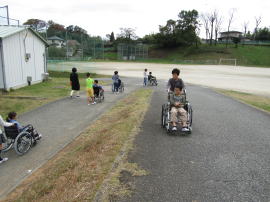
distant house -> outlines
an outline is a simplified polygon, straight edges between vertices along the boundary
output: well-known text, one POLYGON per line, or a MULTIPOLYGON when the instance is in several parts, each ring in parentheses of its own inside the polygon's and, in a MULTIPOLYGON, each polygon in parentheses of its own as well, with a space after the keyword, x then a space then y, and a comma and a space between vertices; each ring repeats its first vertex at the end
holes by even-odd
POLYGON ((58 48, 61 48, 65 46, 65 40, 61 38, 56 36, 51 36, 53 37, 48 37, 47 40, 49 44, 49 45, 54 46, 58 48))
POLYGON ((226 41, 228 39, 230 41, 232 41, 234 37, 235 38, 242 38, 242 32, 234 31, 231 31, 227 32, 220 32, 220 35, 218 39, 220 41, 226 41))
POLYGON ((0 26, 0 89, 10 90, 10 88, 16 88, 24 86, 28 84, 35 83, 39 82, 43 80, 45 76, 47 71, 46 60, 46 46, 48 46, 47 41, 36 32, 30 28, 14 26, 0 26))
POLYGON ((75 52, 77 51, 80 46, 80 43, 76 40, 67 40, 67 56, 70 57, 74 56, 75 52))

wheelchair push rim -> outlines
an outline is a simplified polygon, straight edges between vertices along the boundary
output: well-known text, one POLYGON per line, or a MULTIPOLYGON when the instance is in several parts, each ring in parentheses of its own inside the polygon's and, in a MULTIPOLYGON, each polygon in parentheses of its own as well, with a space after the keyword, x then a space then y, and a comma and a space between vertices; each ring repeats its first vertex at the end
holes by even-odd
POLYGON ((15 140, 14 148, 16 152, 18 155, 22 155, 28 152, 31 147, 33 142, 33 138, 31 134, 27 132, 26 132, 19 134, 17 138, 15 140))

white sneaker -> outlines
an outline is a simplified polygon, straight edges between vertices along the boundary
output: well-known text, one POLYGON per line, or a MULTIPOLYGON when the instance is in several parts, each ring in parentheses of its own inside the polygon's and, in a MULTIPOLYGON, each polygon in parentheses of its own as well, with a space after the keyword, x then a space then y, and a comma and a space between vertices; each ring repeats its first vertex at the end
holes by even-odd
POLYGON ((39 134, 38 137, 38 139, 41 139, 42 138, 42 134, 39 134))
POLYGON ((183 133, 184 132, 188 132, 189 130, 189 129, 185 127, 186 128, 182 128, 183 133))
POLYGON ((90 103, 89 103, 86 105, 90 106, 90 103))
POLYGON ((96 102, 93 102, 92 105, 96 104, 96 102))
POLYGON ((172 129, 172 131, 177 131, 177 127, 175 125, 172 129))
POLYGON ((1 164, 9 159, 6 157, 4 158, 0 161, 0 165, 1 164))

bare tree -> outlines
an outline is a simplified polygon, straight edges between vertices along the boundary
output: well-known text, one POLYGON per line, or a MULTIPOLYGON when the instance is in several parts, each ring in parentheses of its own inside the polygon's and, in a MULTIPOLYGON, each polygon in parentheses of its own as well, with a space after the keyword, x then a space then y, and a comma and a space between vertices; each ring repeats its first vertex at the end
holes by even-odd
POLYGON ((254 35, 254 41, 256 37, 257 36, 258 28, 260 24, 262 19, 260 15, 259 17, 255 17, 255 24, 256 22, 255 26, 254 35))
POLYGON ((218 35, 220 31, 222 22, 222 16, 218 16, 218 12, 216 16, 215 31, 215 45, 217 45, 218 35))
POLYGON ((212 45, 213 38, 214 24, 216 20, 217 16, 217 12, 215 10, 214 12, 209 15, 208 14, 208 18, 210 25, 210 45, 212 45))
POLYGON ((244 32, 244 36, 245 38, 247 34, 248 26, 249 22, 247 21, 246 23, 246 20, 243 24, 244 32))
POLYGON ((234 12, 235 14, 236 9, 232 9, 229 14, 229 17, 227 30, 226 45, 226 49, 228 45, 229 34, 231 25, 234 17, 234 12))
POLYGON ((206 35, 206 41, 208 41, 209 33, 209 25, 208 16, 207 18, 208 14, 202 14, 201 17, 205 31, 206 35))

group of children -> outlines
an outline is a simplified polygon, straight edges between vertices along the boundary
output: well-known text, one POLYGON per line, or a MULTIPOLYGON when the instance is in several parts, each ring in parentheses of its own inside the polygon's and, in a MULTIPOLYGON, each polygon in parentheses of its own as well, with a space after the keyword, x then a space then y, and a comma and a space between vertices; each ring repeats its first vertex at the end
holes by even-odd
MULTIPOLYGON (((103 87, 102 86, 98 84, 98 80, 95 80, 91 78, 91 74, 90 73, 86 73, 86 87, 87 99, 88 105, 92 104, 96 104, 95 100, 95 96, 99 96, 96 94, 100 92, 98 91, 104 91, 103 87), (97 89, 99 90, 94 90, 97 89)), ((70 75, 70 81, 71 89, 70 98, 71 96, 71 99, 76 92, 76 97, 80 97, 79 93, 80 89, 80 85, 79 78, 77 71, 76 67, 72 68, 72 72, 70 75)))
POLYGON ((152 72, 148 72, 150 73, 148 74, 147 75, 148 69, 145 69, 144 71, 144 75, 143 86, 147 86, 147 83, 153 78, 155 77, 152 75, 152 72))

